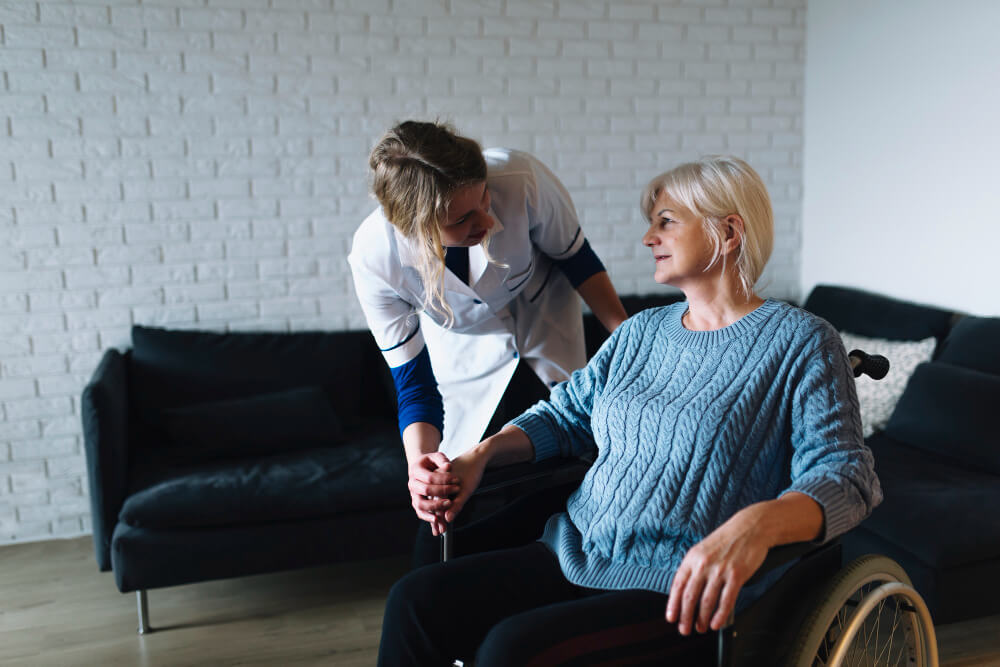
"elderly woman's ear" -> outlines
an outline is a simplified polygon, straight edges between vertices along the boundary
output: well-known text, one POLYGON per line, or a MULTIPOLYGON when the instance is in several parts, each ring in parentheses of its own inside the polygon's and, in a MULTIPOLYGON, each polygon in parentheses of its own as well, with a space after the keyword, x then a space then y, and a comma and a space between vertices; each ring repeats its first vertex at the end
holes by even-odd
POLYGON ((726 252, 730 252, 739 248, 743 243, 745 232, 745 225, 742 217, 738 214, 730 214, 724 218, 722 222, 724 243, 726 252))

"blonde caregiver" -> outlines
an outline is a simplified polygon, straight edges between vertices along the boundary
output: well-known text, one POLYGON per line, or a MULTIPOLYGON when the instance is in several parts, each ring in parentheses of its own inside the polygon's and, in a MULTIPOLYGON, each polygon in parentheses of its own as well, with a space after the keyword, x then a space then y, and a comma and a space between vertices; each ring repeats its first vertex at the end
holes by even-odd
POLYGON ((586 363, 579 294, 607 329, 612 332, 627 316, 604 267, 586 240, 567 190, 547 167, 526 152, 497 148, 485 149, 443 124, 408 121, 393 127, 379 140, 369 156, 373 192, 381 205, 357 228, 349 258, 356 291, 369 326, 391 370, 397 390, 399 426, 408 463, 410 495, 415 512, 437 536, 443 529, 443 514, 458 489, 449 470, 450 460, 480 441, 520 360, 526 363, 546 386, 553 387, 586 363))

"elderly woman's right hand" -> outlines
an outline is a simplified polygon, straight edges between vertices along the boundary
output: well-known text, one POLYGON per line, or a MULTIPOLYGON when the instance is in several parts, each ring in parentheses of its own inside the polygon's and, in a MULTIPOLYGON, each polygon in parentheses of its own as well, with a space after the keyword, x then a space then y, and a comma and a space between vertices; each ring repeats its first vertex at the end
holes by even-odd
POLYGON ((446 528, 444 511, 453 505, 450 498, 458 493, 460 480, 452 471, 452 463, 444 453, 432 452, 416 457, 408 466, 408 487, 411 497, 411 504, 418 518, 431 523, 432 535, 439 536, 446 528))
POLYGON ((460 489, 454 497, 450 507, 446 509, 444 516, 449 523, 454 521, 468 500, 478 487, 481 481, 485 469, 490 460, 490 456, 484 447, 484 443, 480 443, 459 456, 452 463, 451 471, 459 478, 460 489))

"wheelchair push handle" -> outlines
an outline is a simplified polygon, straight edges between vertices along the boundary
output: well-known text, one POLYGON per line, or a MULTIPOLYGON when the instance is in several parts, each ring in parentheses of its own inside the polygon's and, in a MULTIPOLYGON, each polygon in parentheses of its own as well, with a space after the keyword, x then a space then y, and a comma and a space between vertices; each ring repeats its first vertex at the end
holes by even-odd
POLYGON ((848 356, 853 370, 854 376, 856 378, 865 373, 875 380, 879 380, 885 377, 889 370, 890 364, 887 358, 881 355, 870 355, 861 350, 856 349, 849 352, 848 356))

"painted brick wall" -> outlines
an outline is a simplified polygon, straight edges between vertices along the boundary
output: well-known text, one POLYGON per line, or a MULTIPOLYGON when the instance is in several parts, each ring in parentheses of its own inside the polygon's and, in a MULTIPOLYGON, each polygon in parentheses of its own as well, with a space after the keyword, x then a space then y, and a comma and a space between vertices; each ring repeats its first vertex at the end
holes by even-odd
POLYGON ((366 152, 385 126, 408 117, 447 119, 483 143, 531 150, 556 171, 573 195, 586 230, 621 293, 653 292, 652 266, 638 240, 644 228, 636 207, 640 188, 652 176, 684 159, 718 151, 744 156, 764 175, 774 199, 778 238, 765 293, 795 299, 799 280, 803 73, 805 0, 674 0, 669 2, 601 0, 110 0, 79 2, 0 0, 0 543, 88 533, 89 513, 79 414, 79 394, 105 348, 126 345, 134 323, 236 330, 364 327, 345 261, 353 229, 374 206, 366 193, 366 152))

